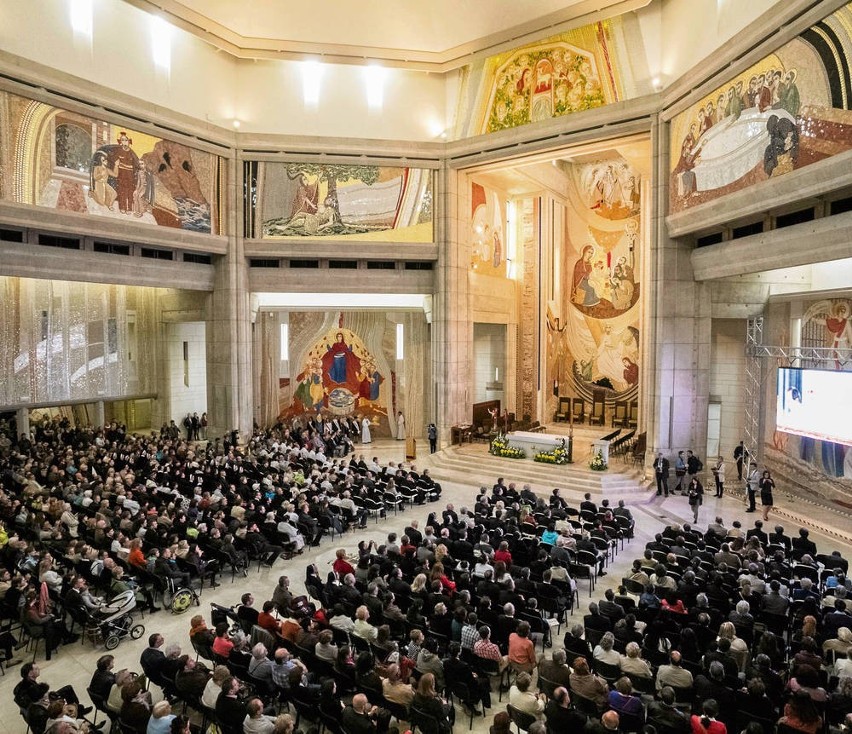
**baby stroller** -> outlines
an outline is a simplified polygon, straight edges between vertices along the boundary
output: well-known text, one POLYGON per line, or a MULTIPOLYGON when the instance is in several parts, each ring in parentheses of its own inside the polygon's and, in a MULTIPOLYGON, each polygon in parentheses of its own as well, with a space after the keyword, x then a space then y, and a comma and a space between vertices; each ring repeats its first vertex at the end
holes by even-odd
POLYGON ((114 650, 119 644, 121 640, 129 635, 134 640, 141 638, 145 632, 145 627, 141 624, 134 624, 132 612, 137 605, 134 590, 128 590, 120 593, 100 608, 95 616, 90 617, 90 625, 94 628, 93 632, 100 634, 104 640, 104 644, 107 650, 114 650))

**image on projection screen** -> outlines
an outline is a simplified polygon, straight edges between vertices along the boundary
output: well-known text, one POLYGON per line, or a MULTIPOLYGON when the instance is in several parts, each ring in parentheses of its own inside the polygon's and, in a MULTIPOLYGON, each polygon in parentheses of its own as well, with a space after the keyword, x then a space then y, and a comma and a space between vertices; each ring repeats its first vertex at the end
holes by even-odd
POLYGON ((776 397, 777 401, 776 430, 852 446, 852 423, 849 419, 847 408, 852 405, 852 372, 781 368, 777 372, 776 397))

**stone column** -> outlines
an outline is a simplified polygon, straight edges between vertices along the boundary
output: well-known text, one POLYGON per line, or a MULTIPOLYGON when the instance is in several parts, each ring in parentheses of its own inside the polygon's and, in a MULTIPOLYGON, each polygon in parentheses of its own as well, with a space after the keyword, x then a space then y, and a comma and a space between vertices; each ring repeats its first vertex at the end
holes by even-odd
POLYGON ((450 438, 450 427, 457 423, 470 421, 471 416, 472 394, 472 371, 471 348, 472 332, 468 287, 469 253, 464 214, 468 196, 465 186, 466 178, 446 165, 436 173, 437 183, 435 201, 435 233, 438 246, 438 261, 435 273, 435 295, 432 328, 432 359, 437 398, 437 414, 436 419, 441 445, 448 445, 450 438))
POLYGON ((227 255, 214 257, 214 286, 207 319, 206 338, 207 373, 208 435, 213 438, 238 428, 243 439, 251 434, 253 413, 251 355, 251 315, 248 279, 248 264, 245 257, 242 233, 242 205, 237 193, 243 190, 238 184, 236 159, 230 159, 228 167, 228 210, 225 218, 229 243, 227 255))
POLYGON ((646 465, 650 466, 655 451, 662 451, 673 460, 678 450, 692 449, 705 461, 710 372, 711 303, 708 285, 694 281, 691 259, 692 244, 669 239, 665 221, 669 192, 669 154, 668 125, 657 122, 652 128, 652 152, 655 175, 651 205, 650 277, 645 286, 650 293, 645 328, 645 354, 647 361, 646 421, 647 439, 646 465))
POLYGON ((105 423, 105 410, 104 401, 97 401, 94 405, 94 427, 99 428, 103 427, 105 423))
POLYGON ((17 438, 23 433, 29 434, 30 430, 30 412, 29 408, 19 408, 16 412, 17 438))

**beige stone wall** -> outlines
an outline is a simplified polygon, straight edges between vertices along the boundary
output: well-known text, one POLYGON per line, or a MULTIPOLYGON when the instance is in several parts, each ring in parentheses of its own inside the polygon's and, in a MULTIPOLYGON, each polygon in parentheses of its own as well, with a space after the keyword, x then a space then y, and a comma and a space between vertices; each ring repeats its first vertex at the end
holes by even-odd
POLYGON ((712 400, 719 399, 721 407, 720 451, 730 463, 734 448, 743 437, 744 416, 745 352, 745 343, 746 321, 741 319, 714 319, 712 324, 711 341, 710 395, 712 400))

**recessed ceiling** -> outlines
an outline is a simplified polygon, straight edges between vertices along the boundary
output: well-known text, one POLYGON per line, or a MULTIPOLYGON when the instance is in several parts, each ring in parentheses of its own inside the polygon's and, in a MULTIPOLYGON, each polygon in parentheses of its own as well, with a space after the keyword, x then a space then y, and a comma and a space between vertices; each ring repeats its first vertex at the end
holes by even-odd
POLYGON ((510 197, 528 196, 546 190, 561 196, 566 195, 568 184, 567 164, 579 164, 590 163, 618 156, 622 157, 639 173, 644 176, 650 175, 650 144, 647 136, 639 135, 626 138, 610 140, 518 160, 508 163, 494 164, 475 171, 476 180, 500 191, 510 197))
POLYGON ((335 62, 362 63, 368 58, 422 68, 458 65, 471 54, 494 49, 502 43, 522 41, 532 34, 555 33, 580 21, 626 12, 649 4, 653 0, 463 0, 371 0, 367 3, 348 0, 320 0, 314 3, 300 3, 284 0, 124 0, 148 12, 159 14, 174 24, 241 58, 263 58, 317 54, 332 58, 335 62))

